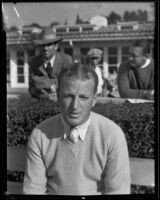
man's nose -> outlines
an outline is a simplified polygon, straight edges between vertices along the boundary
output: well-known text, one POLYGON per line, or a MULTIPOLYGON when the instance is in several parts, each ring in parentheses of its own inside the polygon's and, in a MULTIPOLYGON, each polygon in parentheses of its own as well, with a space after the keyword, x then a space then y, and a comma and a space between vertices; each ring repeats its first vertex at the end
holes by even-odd
POLYGON ((72 108, 75 110, 77 110, 79 102, 79 101, 78 97, 74 97, 72 103, 72 108))

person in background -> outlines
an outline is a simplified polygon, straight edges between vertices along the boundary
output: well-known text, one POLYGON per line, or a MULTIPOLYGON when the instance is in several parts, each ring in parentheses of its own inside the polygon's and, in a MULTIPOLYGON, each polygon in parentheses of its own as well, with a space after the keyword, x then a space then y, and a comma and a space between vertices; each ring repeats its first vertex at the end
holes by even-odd
POLYGON ((88 62, 89 66, 93 67, 96 73, 97 73, 98 79, 98 86, 97 93, 98 95, 102 93, 103 89, 104 82, 103 77, 102 69, 100 68, 100 64, 99 64, 102 57, 102 51, 100 49, 96 48, 92 48, 88 51, 87 55, 88 59, 88 62))
POLYGON ((29 92, 31 96, 39 99, 44 98, 55 101, 57 100, 57 95, 56 91, 58 87, 58 78, 60 73, 62 69, 73 62, 71 57, 68 55, 63 53, 57 52, 58 46, 59 48, 59 43, 62 39, 56 35, 51 27, 48 27, 43 29, 37 40, 34 40, 34 44, 40 48, 40 52, 41 52, 39 56, 34 57, 30 65, 29 87, 29 92))
POLYGON ((120 97, 124 98, 145 99, 150 100, 154 100, 154 60, 148 57, 147 56, 147 48, 146 44, 138 41, 139 42, 135 42, 130 50, 130 55, 129 60, 121 64, 118 70, 118 88, 120 96, 120 97))
POLYGON ((34 129, 29 137, 27 149, 27 154, 26 165, 23 189, 23 194, 39 194, 62 195, 82 195, 126 194, 130 194, 130 169, 129 164, 128 149, 124 133, 119 126, 109 119, 99 114, 92 112, 91 108, 95 105, 98 82, 98 77, 92 67, 78 63, 74 63, 67 69, 62 70, 59 77, 58 100, 61 110, 60 114, 54 116, 42 122, 34 129))

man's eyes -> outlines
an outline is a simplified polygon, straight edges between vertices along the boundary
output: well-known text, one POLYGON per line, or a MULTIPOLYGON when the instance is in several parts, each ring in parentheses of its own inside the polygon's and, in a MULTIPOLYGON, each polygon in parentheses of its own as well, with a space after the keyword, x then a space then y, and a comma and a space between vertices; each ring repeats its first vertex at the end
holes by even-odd
MULTIPOLYGON (((82 95, 80 95, 79 98, 83 100, 85 100, 89 99, 89 97, 82 95)), ((63 98, 67 99, 68 98, 74 98, 74 96, 67 94, 69 95, 63 95, 63 98)))

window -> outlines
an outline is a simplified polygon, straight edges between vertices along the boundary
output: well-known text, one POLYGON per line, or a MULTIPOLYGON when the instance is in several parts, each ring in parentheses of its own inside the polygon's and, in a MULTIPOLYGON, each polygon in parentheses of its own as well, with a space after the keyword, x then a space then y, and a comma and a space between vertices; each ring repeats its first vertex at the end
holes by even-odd
POLYGON ((65 33, 66 32, 66 28, 58 28, 57 30, 56 28, 56 33, 65 33))
POLYGON ((109 73, 112 73, 110 74, 114 73, 115 70, 117 73, 118 59, 118 48, 116 47, 109 47, 108 50, 108 57, 109 69, 109 73))
POLYGON ((84 27, 86 28, 82 28, 82 31, 93 31, 93 27, 84 27))
POLYGON ((20 50, 17 51, 17 79, 18 83, 24 83, 25 79, 24 81, 24 51, 20 49, 20 50))
POLYGON ((70 27, 69 32, 79 32, 79 28, 71 28, 70 27))
POLYGON ((129 46, 125 46, 127 47, 122 47, 122 62, 123 62, 127 60, 129 56, 129 46))
POLYGON ((35 55, 35 49, 28 49, 27 53, 28 55, 28 63, 30 63, 32 59, 35 55))

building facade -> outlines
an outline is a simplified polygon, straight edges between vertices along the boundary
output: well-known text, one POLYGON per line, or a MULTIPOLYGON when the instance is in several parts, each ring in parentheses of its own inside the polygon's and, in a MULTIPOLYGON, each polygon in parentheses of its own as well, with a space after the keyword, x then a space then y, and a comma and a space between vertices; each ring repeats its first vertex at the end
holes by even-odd
MULTIPOLYGON (((109 25, 106 27, 97 28, 96 25, 87 24, 85 25, 78 25, 70 26, 66 25, 60 26, 54 26, 53 29, 57 35, 63 38, 62 42, 61 42, 59 51, 61 51, 70 54, 74 60, 80 60, 85 61, 88 50, 93 47, 101 49, 103 52, 103 57, 101 61, 105 77, 107 78, 109 73, 115 72, 118 68, 120 63, 127 59, 129 54, 129 49, 136 40, 142 40, 147 41, 150 56, 154 57, 154 23, 152 22, 145 23, 131 22, 121 22, 114 25, 109 25)), ((13 88, 28 88, 29 64, 32 57, 38 54, 39 50, 34 48, 32 41, 35 36, 35 32, 41 31, 33 27, 29 27, 25 26, 23 30, 23 34, 21 35, 17 32, 7 33, 7 81, 8 87, 13 88)))

